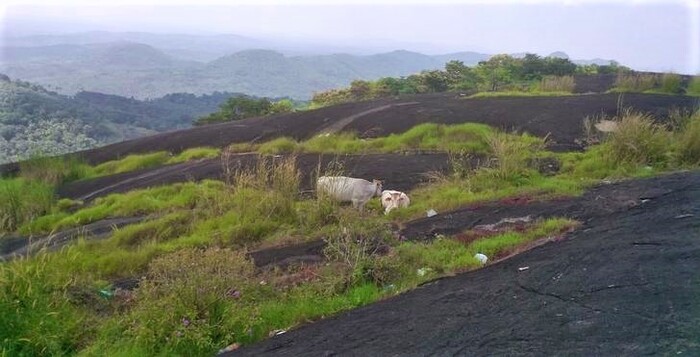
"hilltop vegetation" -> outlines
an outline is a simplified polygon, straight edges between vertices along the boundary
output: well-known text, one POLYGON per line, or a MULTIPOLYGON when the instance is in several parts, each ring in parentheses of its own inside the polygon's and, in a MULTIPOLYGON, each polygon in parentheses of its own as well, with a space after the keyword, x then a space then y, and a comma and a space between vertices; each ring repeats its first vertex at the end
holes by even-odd
POLYGON ((609 65, 600 65, 594 64, 578 65, 566 58, 554 57, 543 57, 533 54, 526 54, 520 58, 503 54, 492 57, 473 66, 469 66, 460 61, 449 61, 442 70, 429 70, 401 78, 386 77, 373 81, 356 80, 351 83, 350 87, 315 93, 312 99, 312 106, 323 106, 345 102, 378 98, 403 94, 435 93, 453 90, 477 92, 524 92, 539 93, 543 92, 570 93, 575 89, 573 74, 604 74, 629 72, 629 68, 613 63, 609 65))

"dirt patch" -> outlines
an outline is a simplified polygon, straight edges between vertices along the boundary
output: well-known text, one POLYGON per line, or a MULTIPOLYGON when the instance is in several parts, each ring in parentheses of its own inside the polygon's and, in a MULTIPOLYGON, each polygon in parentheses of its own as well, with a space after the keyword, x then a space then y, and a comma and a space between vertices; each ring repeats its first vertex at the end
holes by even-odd
MULTIPOLYGON (((598 187, 585 196, 590 202, 557 203, 556 214, 568 213, 582 218, 582 226, 563 240, 539 246, 524 253, 478 270, 439 280, 410 292, 293 330, 252 346, 228 354, 234 356, 255 356, 411 355, 654 355, 695 355, 699 353, 700 311, 697 301, 700 291, 700 177, 698 172, 677 174, 598 187), (646 200, 643 204, 627 205, 627 199, 646 200)), ((528 206, 532 213, 543 212, 545 206, 534 203, 528 206)), ((465 210, 463 216, 453 215, 453 221, 470 220, 465 210)), ((481 208, 481 214, 499 213, 493 208, 481 208)), ((468 225, 453 223, 453 227, 468 225)))

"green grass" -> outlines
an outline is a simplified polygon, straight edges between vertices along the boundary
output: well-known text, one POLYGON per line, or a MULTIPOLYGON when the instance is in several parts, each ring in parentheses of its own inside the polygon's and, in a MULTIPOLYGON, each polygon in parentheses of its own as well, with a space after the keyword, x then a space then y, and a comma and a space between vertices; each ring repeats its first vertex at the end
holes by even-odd
MULTIPOLYGON (((469 123, 453 125, 446 125, 430 123, 424 123, 416 126, 403 133, 390 135, 386 137, 367 139, 360 139, 353 133, 341 133, 330 135, 320 135, 303 142, 297 142, 292 139, 284 137, 275 139, 257 146, 236 146, 229 149, 247 151, 254 149, 263 154, 274 154, 294 152, 348 154, 377 153, 385 153, 424 150, 432 150, 462 152, 478 154, 485 154, 489 152, 488 137, 496 132, 493 128, 483 124, 469 123)), ((503 134, 508 136, 510 140, 531 143, 542 140, 526 134, 503 134)))
POLYGON ((545 91, 539 90, 537 91, 508 91, 486 92, 480 92, 467 97, 469 99, 501 97, 550 97, 569 96, 576 95, 572 93, 565 91, 545 91))
POLYGON ((204 159, 209 159, 218 157, 222 151, 218 148, 204 147, 200 147, 198 148, 194 148, 188 149, 184 151, 179 154, 172 157, 165 163, 169 164, 180 163, 193 160, 204 159))
POLYGON ((33 181, 22 178, 16 178, 12 179, 0 179, 0 236, 14 231, 21 225, 28 223, 49 212, 55 199, 52 186, 40 181, 33 181))
POLYGON ((129 155, 119 160, 109 161, 95 166, 93 170, 94 172, 93 176, 103 176, 132 171, 136 170, 161 166, 167 163, 170 158, 170 154, 164 151, 154 152, 155 153, 133 155, 129 155))

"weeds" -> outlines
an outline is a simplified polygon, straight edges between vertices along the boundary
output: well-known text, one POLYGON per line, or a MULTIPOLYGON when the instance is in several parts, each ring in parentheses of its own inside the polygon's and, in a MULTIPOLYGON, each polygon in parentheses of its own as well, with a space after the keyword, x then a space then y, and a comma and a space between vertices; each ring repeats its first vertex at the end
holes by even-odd
POLYGON ((611 91, 620 92, 642 92, 654 89, 657 84, 659 79, 657 75, 651 74, 629 73, 631 74, 624 73, 620 73, 616 79, 613 90, 611 91))
POLYGON ((661 126, 655 123, 653 118, 649 114, 638 113, 627 110, 619 120, 615 130, 608 135, 605 145, 609 149, 607 158, 616 164, 639 165, 654 165, 662 163, 667 156, 668 145, 670 138, 669 133, 661 126))
POLYGON ((15 231, 18 227, 35 219, 49 212, 54 201, 53 187, 41 181, 33 181, 22 178, 17 178, 13 179, 0 179, 0 235, 15 231))

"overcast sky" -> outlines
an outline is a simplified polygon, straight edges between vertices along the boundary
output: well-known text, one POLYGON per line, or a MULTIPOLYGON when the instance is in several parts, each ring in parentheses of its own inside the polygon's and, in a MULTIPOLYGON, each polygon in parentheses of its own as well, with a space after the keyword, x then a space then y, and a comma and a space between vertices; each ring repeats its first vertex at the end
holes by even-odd
POLYGON ((428 53, 442 53, 460 51, 476 51, 492 53, 534 52, 542 54, 562 51, 577 59, 605 58, 614 59, 638 69, 665 70, 695 74, 700 72, 700 0, 658 1, 629 0, 587 1, 449 1, 438 4, 432 2, 387 0, 378 5, 367 1, 286 1, 284 6, 273 0, 255 2, 207 1, 158 0, 154 1, 110 1, 108 5, 94 6, 99 2, 70 0, 51 5, 50 1, 8 1, 0 14, 5 35, 98 30, 212 34, 219 33, 233 33, 252 37, 285 38, 291 41, 320 42, 353 46, 376 45, 380 47, 413 50, 428 53))

